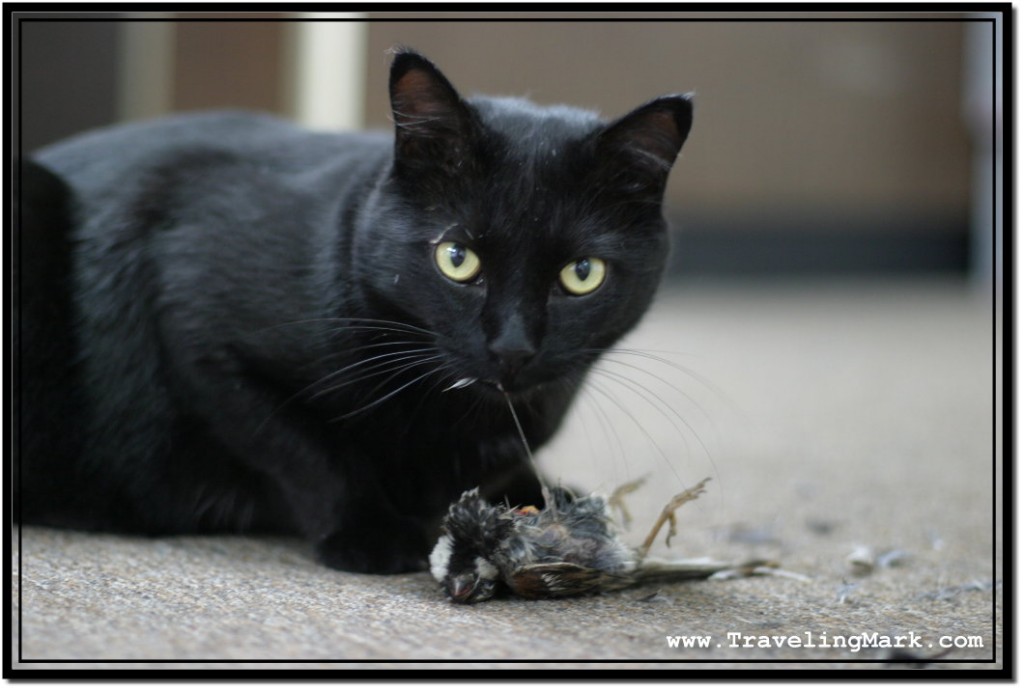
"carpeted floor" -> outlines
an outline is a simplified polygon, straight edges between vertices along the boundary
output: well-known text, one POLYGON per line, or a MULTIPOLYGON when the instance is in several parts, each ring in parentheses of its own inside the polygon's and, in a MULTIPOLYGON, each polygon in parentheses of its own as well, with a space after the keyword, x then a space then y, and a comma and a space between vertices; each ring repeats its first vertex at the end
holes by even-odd
POLYGON ((632 539, 638 543, 665 501, 680 488, 711 476, 708 494, 679 511, 679 535, 658 554, 775 559, 792 574, 642 588, 605 596, 563 601, 493 601, 470 607, 446 603, 427 573, 381 578, 334 572, 316 565, 302 542, 252 537, 144 539, 27 528, 14 532, 14 669, 384 669, 388 670, 575 669, 654 669, 665 674, 690 670, 911 668, 901 656, 937 657, 925 669, 998 669, 1002 667, 1001 504, 994 489, 995 397, 992 296, 954 283, 877 283, 698 286, 667 289, 640 330, 622 346, 648 353, 616 352, 600 367, 562 436, 537 456, 547 473, 573 484, 602 492, 642 475, 648 482, 631 497, 632 539))

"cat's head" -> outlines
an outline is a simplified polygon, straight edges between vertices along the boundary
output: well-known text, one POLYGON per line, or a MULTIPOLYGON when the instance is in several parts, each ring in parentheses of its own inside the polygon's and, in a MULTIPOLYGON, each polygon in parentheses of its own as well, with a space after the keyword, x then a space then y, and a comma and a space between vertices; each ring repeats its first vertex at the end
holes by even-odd
POLYGON ((432 331, 444 359, 443 378, 499 384, 512 393, 583 373, 596 357, 633 327, 649 305, 665 265, 669 241, 661 206, 668 174, 690 129, 693 109, 688 95, 660 97, 609 123, 590 112, 566 107, 540 107, 519 99, 462 98, 440 71, 423 56, 407 51, 396 54, 390 74, 390 92, 395 128, 394 160, 388 177, 368 207, 355 249, 360 280, 369 299, 396 319, 432 331))

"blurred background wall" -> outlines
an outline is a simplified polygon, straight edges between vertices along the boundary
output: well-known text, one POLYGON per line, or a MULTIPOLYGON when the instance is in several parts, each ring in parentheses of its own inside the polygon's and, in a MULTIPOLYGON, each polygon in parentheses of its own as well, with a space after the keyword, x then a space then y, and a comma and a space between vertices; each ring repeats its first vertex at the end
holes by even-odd
POLYGON ((653 97, 669 92, 696 91, 696 123, 670 181, 666 212, 677 231, 672 268, 684 275, 830 275, 955 274, 987 280, 992 271, 993 186, 994 142, 1001 127, 993 77, 996 33, 992 18, 963 15, 887 15, 888 20, 821 14, 806 22, 790 14, 762 21, 740 15, 609 15, 597 22, 583 15, 555 22, 519 14, 473 22, 451 15, 164 14, 146 13, 58 19, 23 19, 19 24, 21 146, 26 152, 84 129, 176 111, 226 107, 268 110, 319 128, 388 127, 387 48, 397 45, 413 46, 435 61, 462 92, 528 96, 541 103, 571 103, 615 117, 653 97))

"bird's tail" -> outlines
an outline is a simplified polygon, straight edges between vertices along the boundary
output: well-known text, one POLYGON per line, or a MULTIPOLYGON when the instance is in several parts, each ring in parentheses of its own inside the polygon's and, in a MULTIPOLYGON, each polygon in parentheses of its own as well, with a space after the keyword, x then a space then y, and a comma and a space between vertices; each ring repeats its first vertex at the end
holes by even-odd
POLYGON ((647 558, 642 560, 632 574, 637 583, 646 583, 691 580, 705 580, 713 577, 718 578, 746 577, 764 573, 779 566, 773 562, 765 560, 754 560, 737 564, 705 558, 666 560, 654 558, 647 558))

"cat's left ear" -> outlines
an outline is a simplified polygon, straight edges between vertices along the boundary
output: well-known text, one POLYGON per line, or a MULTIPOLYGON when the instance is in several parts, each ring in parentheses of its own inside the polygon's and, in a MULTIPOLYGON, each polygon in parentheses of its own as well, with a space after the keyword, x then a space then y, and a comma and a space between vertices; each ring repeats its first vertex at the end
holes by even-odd
POLYGON ((472 113, 455 89, 437 67, 423 56, 412 51, 405 50, 397 53, 392 64, 389 85, 396 140, 396 161, 401 165, 409 165, 415 168, 457 163, 466 153, 473 125, 472 113))
POLYGON ((598 136, 598 148, 603 159, 613 162, 617 168, 615 177, 630 190, 641 191, 645 190, 660 194, 663 190, 669 173, 690 131, 693 115, 692 94, 663 96, 647 103, 608 125, 598 136))

